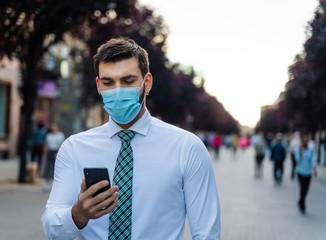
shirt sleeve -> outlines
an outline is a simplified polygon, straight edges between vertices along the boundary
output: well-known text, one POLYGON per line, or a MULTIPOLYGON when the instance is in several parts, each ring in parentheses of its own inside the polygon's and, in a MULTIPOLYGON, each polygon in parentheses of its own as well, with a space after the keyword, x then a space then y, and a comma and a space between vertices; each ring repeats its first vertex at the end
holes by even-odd
POLYGON ((73 162, 71 157, 69 153, 69 148, 70 146, 68 141, 65 141, 58 152, 55 164, 55 169, 54 180, 51 192, 48 200, 46 205, 46 209, 42 216, 42 223, 45 234, 49 239, 73 239, 80 235, 81 231, 77 227, 73 221, 71 213, 71 209, 74 204, 78 199, 78 189, 76 188, 73 171, 73 162))
POLYGON ((311 157, 311 168, 314 168, 316 165, 316 154, 314 150, 312 148, 311 152, 312 156, 311 157))
POLYGON ((219 202, 216 184, 210 157, 206 148, 199 138, 191 134, 186 143, 185 148, 188 149, 185 160, 184 169, 184 190, 187 214, 192 237, 195 240, 199 240, 203 239, 208 240, 220 240, 220 213, 219 202))
POLYGON ((297 146, 294 150, 294 158, 297 163, 299 162, 300 158, 299 153, 300 155, 300 148, 298 147, 297 146))

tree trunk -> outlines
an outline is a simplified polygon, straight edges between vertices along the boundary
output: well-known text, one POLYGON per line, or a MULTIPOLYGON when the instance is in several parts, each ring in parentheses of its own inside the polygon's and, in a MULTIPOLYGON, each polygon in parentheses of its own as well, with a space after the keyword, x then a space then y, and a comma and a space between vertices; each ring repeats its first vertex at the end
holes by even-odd
POLYGON ((43 36, 41 31, 36 31, 29 41, 29 54, 28 54, 25 62, 26 64, 26 69, 23 73, 23 85, 21 90, 23 97, 23 104, 21 108, 20 131, 19 135, 18 148, 18 153, 20 160, 20 164, 18 178, 19 183, 26 183, 26 162, 27 142, 30 136, 32 127, 32 116, 34 111, 37 94, 37 65, 42 56, 44 51, 42 47, 43 41, 43 36))
POLYGON ((34 64, 34 68, 32 65, 30 70, 28 69, 24 82, 23 90, 22 90, 24 98, 24 102, 21 111, 20 128, 20 132, 18 144, 18 154, 20 158, 19 176, 18 181, 20 183, 25 183, 26 181, 25 176, 26 178, 26 161, 27 143, 31 133, 32 125, 32 115, 34 111, 35 99, 36 101, 37 87, 36 68, 34 64))

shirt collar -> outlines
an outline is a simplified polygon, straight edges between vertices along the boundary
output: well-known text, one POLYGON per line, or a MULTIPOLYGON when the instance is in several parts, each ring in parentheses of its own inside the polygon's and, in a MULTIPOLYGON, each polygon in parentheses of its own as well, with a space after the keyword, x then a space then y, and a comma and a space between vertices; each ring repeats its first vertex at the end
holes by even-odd
MULTIPOLYGON (((142 135, 147 135, 150 126, 151 120, 151 116, 147 109, 148 108, 146 108, 144 113, 139 120, 130 127, 129 130, 131 130, 142 135)), ((117 123, 113 121, 111 117, 109 117, 108 128, 108 134, 111 139, 116 133, 117 133, 122 130, 123 130, 117 123)))

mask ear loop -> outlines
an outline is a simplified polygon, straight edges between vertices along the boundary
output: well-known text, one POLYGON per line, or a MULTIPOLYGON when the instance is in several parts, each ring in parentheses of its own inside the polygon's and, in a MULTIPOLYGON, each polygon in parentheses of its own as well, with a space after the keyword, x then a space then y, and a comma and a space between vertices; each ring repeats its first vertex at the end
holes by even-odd
MULTIPOLYGON (((100 94, 103 91, 101 90, 100 83, 101 80, 98 79, 98 77, 97 78, 98 79, 98 87, 100 91, 100 94)), ((100 95, 101 95, 101 94, 100 95)))
POLYGON ((145 99, 145 95, 146 95, 147 97, 148 93, 145 94, 145 91, 146 87, 145 83, 145 79, 147 75, 148 74, 146 74, 143 79, 143 81, 140 87, 140 90, 143 85, 144 85, 143 97, 141 105, 143 105, 145 99))

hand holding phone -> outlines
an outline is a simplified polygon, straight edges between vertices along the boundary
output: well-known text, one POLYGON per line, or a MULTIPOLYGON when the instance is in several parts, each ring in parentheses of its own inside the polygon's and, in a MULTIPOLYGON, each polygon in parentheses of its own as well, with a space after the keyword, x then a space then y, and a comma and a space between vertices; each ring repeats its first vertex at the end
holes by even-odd
POLYGON ((71 211, 73 220, 77 227, 81 229, 85 227, 90 219, 96 219, 111 212, 118 204, 118 188, 119 187, 115 186, 111 188, 109 179, 108 170, 105 168, 85 168, 84 171, 85 179, 83 179, 81 186, 81 190, 78 196, 78 200, 73 206, 71 211), (109 181, 108 185, 97 183, 102 181, 105 180, 109 181), (108 190, 108 191, 102 194, 105 196, 98 196, 97 198, 93 198, 100 193, 105 191, 108 190), (94 184, 98 185, 91 188, 95 189, 90 192, 87 189, 94 185, 94 184), (95 192, 91 197, 91 193, 95 192), (104 186, 103 189, 99 187, 104 186))
POLYGON ((98 195, 98 194, 107 190, 111 188, 108 171, 107 168, 84 168, 84 172, 86 184, 87 189, 88 188, 94 184, 99 182, 103 180, 105 180, 109 181, 109 184, 96 192, 91 196, 94 197, 98 195))

